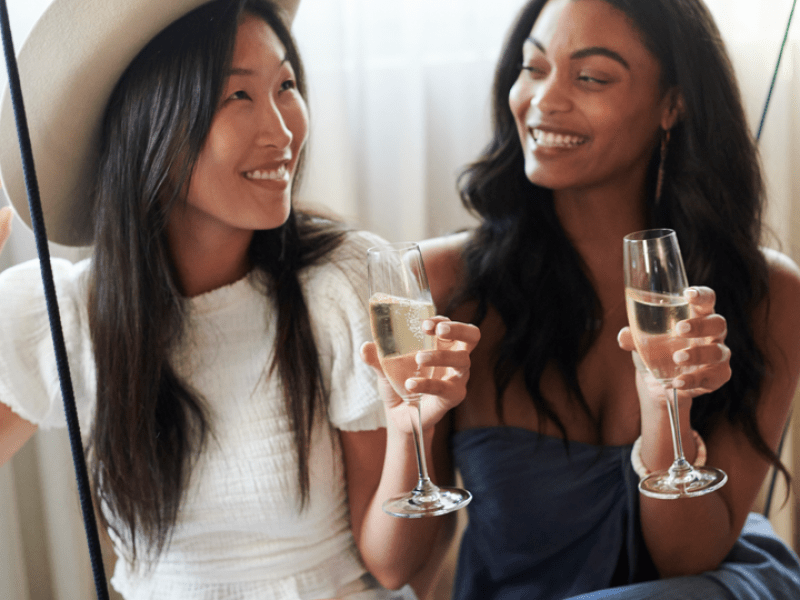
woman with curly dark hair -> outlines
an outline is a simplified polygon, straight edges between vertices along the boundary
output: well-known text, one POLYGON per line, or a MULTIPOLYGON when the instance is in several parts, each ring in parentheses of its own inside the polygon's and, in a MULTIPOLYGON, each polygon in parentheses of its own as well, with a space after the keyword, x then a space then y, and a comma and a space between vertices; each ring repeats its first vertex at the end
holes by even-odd
POLYGON ((755 144, 746 123, 734 74, 715 23, 701 0, 533 0, 524 6, 511 30, 498 65, 493 92, 493 137, 481 156, 461 175, 460 188, 464 204, 481 219, 475 231, 426 242, 426 260, 438 307, 449 306, 449 316, 478 324, 481 330, 465 401, 452 411, 439 456, 451 456, 474 496, 460 551, 454 591, 455 599, 605 597, 614 586, 613 598, 750 598, 769 589, 770 597, 795 598, 800 594, 800 565, 761 517, 750 512, 768 468, 773 465, 786 473, 776 453, 800 372, 800 271, 787 256, 761 247, 763 187, 755 144), (677 330, 693 344, 672 359, 687 368, 677 380, 682 443, 688 461, 720 467, 730 478, 720 490, 692 499, 662 500, 639 494, 639 477, 671 466, 673 455, 667 391, 631 360, 632 340, 625 311, 622 260, 624 235, 653 227, 676 230, 692 287, 685 294, 693 313, 677 330))

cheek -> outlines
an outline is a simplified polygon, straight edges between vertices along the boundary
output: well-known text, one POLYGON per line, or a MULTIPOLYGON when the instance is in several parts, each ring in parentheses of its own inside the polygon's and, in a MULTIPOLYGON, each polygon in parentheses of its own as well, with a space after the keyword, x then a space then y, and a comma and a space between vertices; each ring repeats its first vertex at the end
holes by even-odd
POLYGON ((244 130, 240 131, 230 125, 219 123, 212 126, 203 148, 198 158, 196 169, 206 170, 210 171, 225 165, 228 162, 234 159, 237 149, 243 142, 243 136, 247 134, 244 130))
POLYGON ((304 102, 298 102, 298 104, 286 112, 284 116, 284 121, 287 127, 292 132, 292 147, 294 156, 296 156, 307 140, 309 129, 309 118, 307 109, 304 102))
POLYGON ((192 170, 187 199, 192 204, 202 203, 203 199, 208 196, 208 192, 224 180, 226 186, 230 185, 230 174, 236 172, 237 166, 237 140, 241 140, 230 128, 217 124, 212 127, 202 149, 192 170))
POLYGON ((637 156, 643 152, 649 153, 658 134, 658 123, 654 121, 646 111, 628 111, 620 112, 618 106, 616 110, 598 110, 595 114, 593 122, 596 131, 602 130, 606 132, 606 142, 614 151, 637 156))
POLYGON ((642 99, 642 93, 636 89, 620 88, 617 93, 596 97, 591 101, 584 102, 582 111, 595 126, 622 138, 633 140, 649 140, 659 127, 660 119, 657 100, 650 98, 642 99))

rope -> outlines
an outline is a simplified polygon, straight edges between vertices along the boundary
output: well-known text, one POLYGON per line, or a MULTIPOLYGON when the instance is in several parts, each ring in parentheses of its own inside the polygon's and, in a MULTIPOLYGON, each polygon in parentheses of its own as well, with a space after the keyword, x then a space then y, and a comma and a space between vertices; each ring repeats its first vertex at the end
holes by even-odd
POLYGON ((33 162, 33 156, 22 96, 21 88, 10 28, 6 0, 0 0, 0 27, 2 31, 3 48, 9 79, 9 86, 19 140, 32 224, 38 253, 52 338, 55 350, 57 367, 62 393, 71 449, 77 482, 80 502, 98 599, 105 600, 109 598, 98 535, 97 525, 92 503, 75 402, 52 272, 38 185, 33 162))
POLYGON ((757 131, 756 140, 760 140, 773 90, 777 79, 780 65, 787 41, 797 1, 793 0, 787 23, 774 70, 763 109, 759 127, 757 131))
MULTIPOLYGON (((756 137, 757 143, 761 136, 773 90, 777 79, 780 65, 787 41, 797 2, 797 0, 793 0, 784 34, 768 92, 763 109, 759 126, 756 137)), ((773 494, 777 479, 778 469, 773 469, 769 484, 763 513, 766 518, 769 518, 773 494)), ((789 423, 788 419, 781 437, 777 452, 778 458, 781 455, 789 423)))

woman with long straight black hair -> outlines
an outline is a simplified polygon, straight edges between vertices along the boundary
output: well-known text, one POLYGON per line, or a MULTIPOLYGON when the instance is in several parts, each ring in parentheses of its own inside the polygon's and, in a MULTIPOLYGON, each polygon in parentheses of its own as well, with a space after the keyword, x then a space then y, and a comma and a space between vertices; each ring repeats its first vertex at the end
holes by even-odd
MULTIPOLYGON (((119 556, 111 583, 126 599, 237 600, 340 598, 373 600, 392 597, 366 569, 355 539, 385 552, 369 565, 381 577, 380 560, 401 568, 394 581, 407 579, 421 564, 416 558, 400 559, 408 545, 428 546, 439 528, 418 528, 381 512, 381 501, 414 485, 416 462, 409 425, 386 432, 387 417, 405 408, 382 403, 374 372, 359 359, 359 347, 370 338, 367 306, 366 249, 383 241, 303 209, 294 202, 309 125, 303 68, 287 24, 297 1, 276 5, 263 0, 100 0, 79 4, 92 13, 76 12, 74 2, 54 0, 22 49, 19 61, 31 123, 31 132, 50 239, 70 245, 93 245, 91 258, 76 264, 52 261, 88 459, 96 507, 119 556)), ((37 429, 64 425, 37 264, 23 263, 0 274, 0 459, 7 460, 37 429)), ((464 397, 471 349, 480 335, 476 327, 436 317, 424 324, 427 334, 447 324, 446 348, 426 353, 436 376, 414 380, 444 412, 464 397)), ((22 219, 28 216, 8 110, 0 114, 2 183, 22 219)), ((10 212, 0 211, 0 245, 6 237, 10 212)))

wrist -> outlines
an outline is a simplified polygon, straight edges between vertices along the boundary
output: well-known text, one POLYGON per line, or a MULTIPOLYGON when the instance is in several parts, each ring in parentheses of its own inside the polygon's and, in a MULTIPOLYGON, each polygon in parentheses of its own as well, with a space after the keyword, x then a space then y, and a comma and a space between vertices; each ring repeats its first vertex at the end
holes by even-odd
MULTIPOLYGON (((631 453, 631 463, 634 470, 642 480, 653 472, 645 463, 642 458, 642 437, 640 436, 634 443, 631 453)), ((692 440, 695 445, 694 460, 690 461, 695 467, 700 467, 706 465, 707 455, 707 449, 704 441, 696 430, 690 430, 692 440)), ((686 449, 684 443, 684 453, 687 454, 686 449)))
MULTIPOLYGON (((669 412, 674 405, 673 389, 664 387, 660 384, 656 384, 655 389, 651 389, 649 394, 640 394, 639 401, 639 406, 643 424, 648 422, 657 423, 668 419, 669 412)), ((693 397, 688 393, 677 390, 677 405, 679 414, 688 418, 693 402, 693 397)))
MULTIPOLYGON (((650 401, 640 403, 640 434, 644 441, 643 450, 643 456, 657 466, 663 463, 670 464, 674 457, 674 447, 672 441, 672 427, 670 413, 674 410, 673 395, 673 390, 662 388, 663 392, 658 397, 649 399, 650 401)), ((691 426, 691 408, 694 400, 687 394, 679 392, 677 404, 677 418, 687 456, 689 458, 694 455, 692 445, 691 426)))

